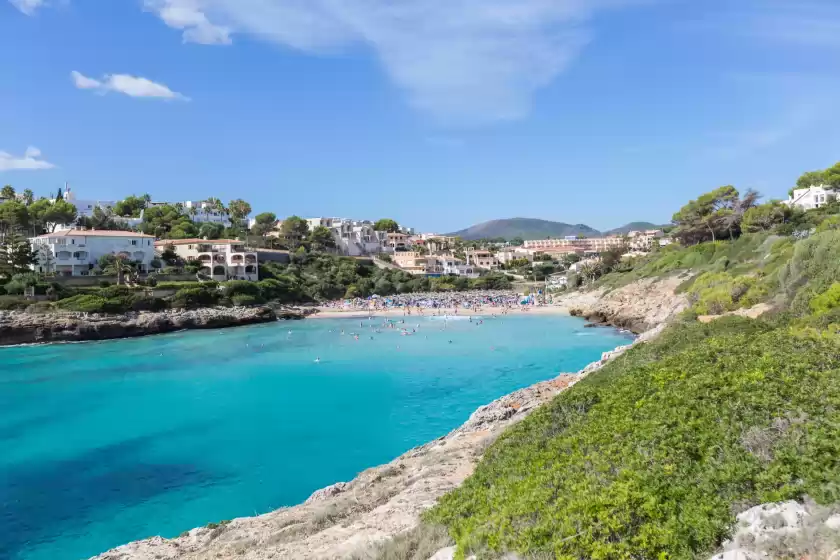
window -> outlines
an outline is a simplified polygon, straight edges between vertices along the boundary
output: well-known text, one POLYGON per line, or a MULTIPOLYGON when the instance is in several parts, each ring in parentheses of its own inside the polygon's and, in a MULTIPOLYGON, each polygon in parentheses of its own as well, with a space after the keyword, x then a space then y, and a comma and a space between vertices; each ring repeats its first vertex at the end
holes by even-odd
POLYGON ((137 244, 137 240, 131 240, 131 245, 136 246, 137 244))

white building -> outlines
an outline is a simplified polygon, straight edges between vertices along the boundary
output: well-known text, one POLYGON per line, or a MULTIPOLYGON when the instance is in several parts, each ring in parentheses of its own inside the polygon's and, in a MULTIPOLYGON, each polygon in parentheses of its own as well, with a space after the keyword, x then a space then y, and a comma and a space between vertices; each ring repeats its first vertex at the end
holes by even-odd
POLYGON ((814 209, 822 206, 827 203, 833 198, 837 198, 837 192, 831 190, 823 186, 813 186, 805 189, 795 189, 792 195, 786 203, 790 206, 796 206, 804 210, 814 209))
POLYGON ((489 251, 481 249, 471 249, 466 251, 466 257, 467 265, 479 268, 492 270, 498 268, 500 263, 496 257, 489 251))
POLYGON ((196 223, 212 223, 219 224, 229 228, 232 224, 228 213, 217 209, 205 201, 185 201, 181 203, 184 209, 184 214, 190 217, 191 220, 196 223))
POLYGON ((63 199, 67 202, 72 204, 76 207, 78 217, 93 217, 94 211, 97 207, 108 213, 110 213, 113 208, 116 204, 116 201, 109 201, 86 199, 78 199, 69 186, 66 186, 63 195, 63 199))
POLYGON ((496 252, 495 256, 499 263, 506 264, 511 261, 525 259, 530 263, 532 263, 534 258, 534 252, 535 251, 517 247, 515 248, 509 248, 496 252))
POLYGON ((471 278, 477 278, 479 275, 479 268, 468 265, 451 255, 435 256, 441 266, 441 272, 445 275, 450 275, 463 276, 471 278))
POLYGON ((119 231, 83 230, 63 230, 33 238, 30 242, 38 261, 33 267, 37 272, 48 273, 53 272, 62 276, 87 276, 103 255, 117 255, 138 265, 140 272, 148 272, 155 254, 153 236, 133 232, 119 231))
POLYGON ((243 242, 236 240, 179 239, 181 240, 161 240, 153 243, 160 253, 170 246, 176 254, 187 261, 197 261, 202 265, 199 272, 217 281, 222 281, 235 279, 258 281, 258 257, 257 252, 246 248, 243 242))
POLYGON ((362 221, 336 217, 322 217, 305 219, 311 231, 318 227, 325 227, 330 230, 340 252, 350 256, 357 256, 374 255, 387 251, 387 232, 375 231, 373 222, 365 220, 362 221))

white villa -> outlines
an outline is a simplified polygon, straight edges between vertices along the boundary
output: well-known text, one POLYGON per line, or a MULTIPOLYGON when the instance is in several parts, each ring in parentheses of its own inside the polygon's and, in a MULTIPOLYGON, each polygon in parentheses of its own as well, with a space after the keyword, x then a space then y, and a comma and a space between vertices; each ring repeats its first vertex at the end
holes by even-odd
POLYGON ((140 272, 148 272, 155 254, 154 237, 134 232, 89 230, 63 230, 33 238, 29 241, 38 260, 33 266, 35 271, 43 273, 55 273, 62 276, 87 276, 102 256, 109 255, 118 255, 137 264, 140 272))
POLYGON ((366 220, 362 221, 335 217, 306 218, 310 231, 317 227, 322 226, 330 229, 337 246, 342 253, 351 256, 373 255, 387 251, 387 233, 374 230, 374 223, 366 220))
POLYGON ((489 251, 480 249, 472 249, 466 251, 466 265, 483 269, 495 269, 499 267, 499 261, 494 254, 489 251))
POLYGON ((69 186, 65 186, 65 190, 63 194, 63 199, 75 206, 79 217, 92 217, 97 207, 109 213, 116 204, 116 201, 106 201, 87 199, 78 199, 69 186))
POLYGON ((194 260, 200 262, 202 267, 199 271, 215 280, 221 281, 234 279, 258 281, 258 259, 257 252, 248 250, 242 241, 234 240, 179 239, 181 240, 161 240, 153 243, 160 253, 170 246, 178 256, 186 260, 194 260))
POLYGON ((785 202, 790 206, 796 206, 804 210, 806 210, 818 208, 830 201, 832 197, 837 197, 838 193, 829 189, 824 186, 813 186, 805 189, 795 189, 791 197, 785 202))
POLYGON ((529 263, 533 263, 535 250, 524 249, 517 247, 515 248, 509 248, 496 252, 495 255, 496 259, 502 264, 506 264, 511 261, 514 260, 526 259, 529 263))

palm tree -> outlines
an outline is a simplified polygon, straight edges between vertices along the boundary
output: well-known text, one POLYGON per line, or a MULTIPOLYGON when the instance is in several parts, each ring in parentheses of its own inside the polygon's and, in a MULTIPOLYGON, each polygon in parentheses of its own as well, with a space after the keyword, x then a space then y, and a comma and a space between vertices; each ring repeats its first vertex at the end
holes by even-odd
POLYGON ((24 201, 27 206, 31 205, 34 201, 34 194, 32 190, 30 189, 25 189, 23 192, 24 201))

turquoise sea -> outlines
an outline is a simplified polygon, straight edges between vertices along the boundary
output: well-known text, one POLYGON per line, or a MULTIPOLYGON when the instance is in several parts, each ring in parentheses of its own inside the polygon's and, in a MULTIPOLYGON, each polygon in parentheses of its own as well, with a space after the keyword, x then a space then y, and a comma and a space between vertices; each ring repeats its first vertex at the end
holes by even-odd
POLYGON ((86 558, 130 541, 157 535, 169 537, 209 522, 258 514, 305 500, 316 489, 353 477, 363 469, 389 461, 412 447, 441 436, 464 422, 475 408, 509 392, 563 372, 577 371, 605 351, 627 342, 628 337, 609 329, 584 329, 582 320, 560 316, 511 316, 479 321, 409 318, 405 327, 418 330, 414 336, 401 336, 398 329, 384 329, 380 334, 358 319, 320 319, 214 331, 197 331, 129 340, 0 349, 0 559, 57 560, 86 558))

